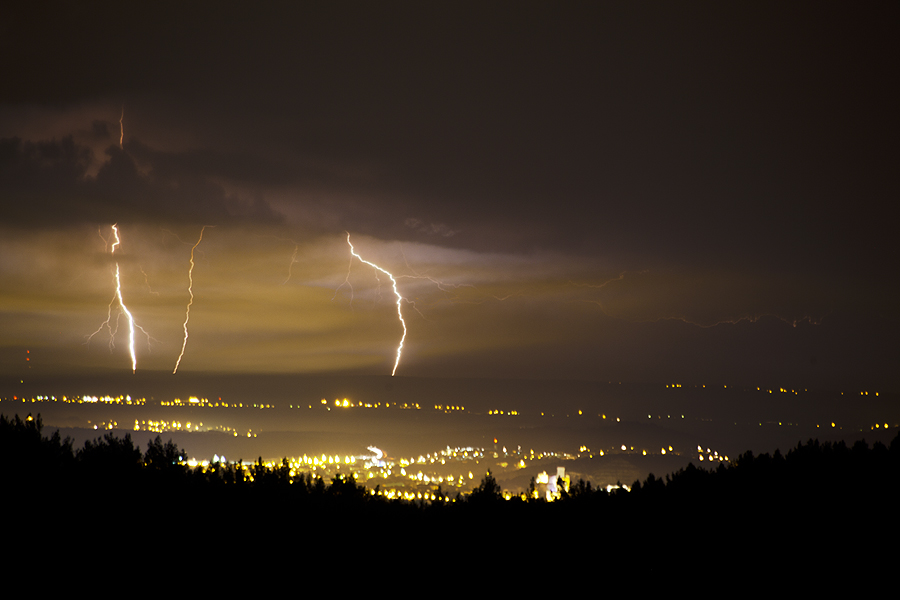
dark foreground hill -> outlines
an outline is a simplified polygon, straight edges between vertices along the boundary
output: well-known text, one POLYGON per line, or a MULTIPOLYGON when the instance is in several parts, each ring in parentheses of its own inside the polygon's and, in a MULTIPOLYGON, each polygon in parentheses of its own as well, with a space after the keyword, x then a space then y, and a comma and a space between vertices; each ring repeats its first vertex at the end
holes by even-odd
POLYGON ((307 473, 291 474, 286 463, 277 468, 221 464, 189 469, 178 446, 155 439, 143 453, 128 437, 103 436, 77 449, 57 434, 42 436, 40 418, 0 418, 0 463, 4 468, 1 510, 7 522, 29 525, 18 542, 29 548, 35 540, 61 539, 90 553, 116 554, 117 544, 139 542, 159 552, 170 545, 184 559, 215 556, 225 560, 245 560, 252 556, 265 556, 267 560, 286 560, 311 550, 364 560, 367 553, 400 552, 397 556, 418 562, 430 557, 473 553, 488 562, 502 556, 534 560, 577 558, 575 565, 616 565, 620 574, 734 567, 769 573, 820 572, 823 565, 846 571, 877 571, 893 562, 896 525, 895 511, 900 495, 900 436, 886 445, 806 442, 784 453, 754 455, 749 452, 711 471, 689 466, 674 473, 633 483, 631 491, 598 489, 581 479, 553 503, 520 496, 504 501, 496 481, 489 474, 471 495, 451 497, 437 487, 434 499, 411 502, 388 499, 348 478, 316 479, 307 473))

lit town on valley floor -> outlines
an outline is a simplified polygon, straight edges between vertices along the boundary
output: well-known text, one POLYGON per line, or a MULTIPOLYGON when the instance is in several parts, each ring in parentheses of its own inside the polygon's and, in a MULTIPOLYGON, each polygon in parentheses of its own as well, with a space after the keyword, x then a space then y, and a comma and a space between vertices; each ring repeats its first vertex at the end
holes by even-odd
MULTIPOLYGON (((307 473, 325 480, 353 476, 372 493, 409 499, 430 499, 439 487, 449 497, 472 490, 490 470, 509 496, 528 492, 551 498, 560 492, 555 488, 583 478, 602 488, 624 487, 650 471, 662 475, 688 464, 710 468, 733 460, 741 450, 722 446, 721 436, 703 435, 705 426, 724 426, 720 418, 693 410, 675 413, 616 414, 573 408, 552 411, 513 406, 506 400, 497 406, 412 402, 369 402, 346 398, 299 403, 230 401, 223 397, 192 396, 162 400, 127 395, 107 396, 81 395, 31 395, 0 398, 0 412, 41 415, 45 429, 64 427, 63 434, 92 439, 109 432, 119 437, 129 433, 137 446, 145 443, 143 433, 171 437, 186 450, 185 465, 206 470, 239 463, 249 481, 259 460, 268 468, 286 468, 292 478, 307 473), (276 435, 272 430, 308 427, 346 440, 340 452, 324 449, 329 443, 308 444, 308 434, 294 433, 280 456, 248 454, 255 446, 234 446, 234 442, 254 443, 276 435), (409 443, 397 451, 389 433, 376 434, 387 423, 399 423, 412 429, 434 427, 434 441, 450 439, 448 432, 478 430, 485 433, 474 444, 470 438, 459 445, 420 442, 412 453, 409 443), (201 454, 191 451, 192 440, 206 440, 201 454), (552 436, 528 436, 528 432, 552 431, 552 436), (340 432, 362 427, 355 435, 340 432)), ((786 439, 826 438, 831 435, 887 433, 898 426, 896 413, 849 422, 841 415, 800 423, 786 411, 783 418, 728 423, 736 431, 764 436, 786 434, 786 439)), ((808 390, 759 386, 730 390, 760 397, 801 398, 808 390)), ((701 385, 665 384, 656 390, 677 396, 688 388, 701 398, 707 388, 701 385)), ((881 400, 878 391, 856 390, 843 395, 881 400)))

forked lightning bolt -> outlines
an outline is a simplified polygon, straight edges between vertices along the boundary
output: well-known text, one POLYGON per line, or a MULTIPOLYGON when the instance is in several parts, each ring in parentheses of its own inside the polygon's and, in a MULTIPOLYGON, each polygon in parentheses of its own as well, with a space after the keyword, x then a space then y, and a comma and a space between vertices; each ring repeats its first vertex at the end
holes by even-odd
POLYGON ((398 291, 396 279, 391 273, 379 266, 362 258, 356 251, 350 240, 350 235, 348 231, 347 236, 347 241, 352 255, 363 263, 388 276, 391 280, 394 293, 397 299, 396 302, 398 317, 403 329, 403 334, 397 348, 394 366, 391 375, 394 376, 398 368, 407 331, 406 323, 402 313, 402 303, 404 299, 398 291))
POLYGON ((188 273, 189 284, 188 288, 188 292, 190 296, 186 309, 186 317, 183 325, 184 335, 183 345, 175 366, 173 370, 173 374, 177 373, 178 366, 179 366, 185 351, 186 345, 188 338, 188 324, 190 312, 190 308, 193 302, 194 296, 192 290, 193 281, 192 276, 192 272, 195 265, 194 260, 194 250, 198 247, 202 240, 204 231, 207 226, 203 226, 198 240, 191 249, 190 261, 190 265, 188 273))
MULTIPOLYGON (((110 347, 114 347, 114 337, 118 327, 114 329, 110 322, 112 317, 112 306, 117 300, 121 311, 125 314, 129 324, 129 347, 132 364, 133 372, 136 372, 135 335, 135 328, 138 328, 146 334, 146 332, 135 324, 133 317, 124 302, 121 289, 120 270, 118 261, 116 261, 114 278, 115 284, 115 293, 110 303, 109 307, 107 320, 92 334, 88 337, 88 341, 106 326, 110 333, 110 347)), ((110 247, 110 254, 114 255, 117 247, 120 243, 118 232, 117 224, 112 224, 112 238, 114 240, 110 247)))

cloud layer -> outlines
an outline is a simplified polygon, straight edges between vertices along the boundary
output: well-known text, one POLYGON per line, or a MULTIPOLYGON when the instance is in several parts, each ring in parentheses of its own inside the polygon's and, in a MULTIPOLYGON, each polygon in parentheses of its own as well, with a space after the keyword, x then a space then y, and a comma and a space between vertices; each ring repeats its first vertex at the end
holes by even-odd
POLYGON ((0 347, 13 375, 24 347, 39 348, 47 368, 112 368, 122 361, 120 344, 82 344, 107 313, 113 262, 103 238, 113 222, 121 226, 123 283, 137 315, 157 341, 141 349, 141 364, 162 371, 180 346, 189 252, 203 225, 214 225, 198 248, 191 339, 182 369, 381 372, 391 361, 399 330, 388 282, 349 255, 344 232, 351 232, 365 256, 397 275, 411 325, 401 374, 625 378, 796 376, 807 381, 894 380, 898 253, 888 207, 899 195, 894 175, 897 91, 893 78, 895 8, 740 6, 518 6, 366 4, 250 8, 240 3, 155 4, 123 13, 117 4, 101 2, 49 11, 30 5, 11 10, 0 43, 11 67, 0 106, 0 187, 3 237, 0 347))

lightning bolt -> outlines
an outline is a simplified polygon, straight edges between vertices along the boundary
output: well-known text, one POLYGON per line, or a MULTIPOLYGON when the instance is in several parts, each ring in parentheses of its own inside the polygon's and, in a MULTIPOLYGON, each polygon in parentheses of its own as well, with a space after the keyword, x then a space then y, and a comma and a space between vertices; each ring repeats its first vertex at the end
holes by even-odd
MULTIPOLYGON (((136 327, 146 334, 148 333, 136 325, 132 314, 125 305, 121 289, 120 269, 118 261, 116 261, 114 278, 115 284, 115 293, 109 305, 107 320, 93 333, 88 337, 88 341, 106 326, 110 333, 110 348, 114 348, 114 338, 117 331, 117 327, 114 329, 110 323, 112 316, 112 307, 117 300, 121 311, 125 314, 129 325, 129 349, 132 363, 133 373, 136 372, 135 333, 136 327)), ((120 244, 120 239, 118 233, 117 223, 111 226, 112 231, 112 235, 110 239, 114 240, 110 247, 110 254, 113 255, 120 244)), ((107 243, 110 241, 101 235, 101 238, 107 243)))
POLYGON ((198 241, 194 245, 191 250, 190 261, 190 266, 188 272, 189 285, 188 286, 188 292, 190 296, 186 309, 186 317, 183 325, 184 335, 183 345, 172 374, 176 374, 179 366, 183 356, 188 338, 188 324, 190 312, 190 308, 193 302, 194 296, 192 290, 193 281, 192 276, 192 272, 195 265, 194 260, 194 251, 200 244, 202 240, 204 231, 207 226, 202 226, 198 241))
POLYGON ((124 117, 124 103, 121 110, 121 115, 119 120, 120 130, 120 139, 119 144, 121 149, 123 148, 124 132, 124 123, 123 125, 124 117))
POLYGON ((149 281, 149 277, 145 270, 141 266, 141 271, 144 276, 148 292, 152 295, 159 296, 159 292, 157 292, 153 291, 149 281))
MULTIPOLYGON (((606 280, 599 284, 578 283, 570 280, 569 284, 579 287, 596 288, 596 289, 603 288, 608 285, 617 281, 625 280, 625 275, 629 272, 623 271, 617 277, 606 280)), ((648 270, 637 271, 638 274, 643 274, 649 272, 648 270)))
POLYGON ((298 262, 297 257, 299 250, 299 244, 296 240, 275 235, 265 234, 267 235, 259 235, 256 237, 268 238, 272 238, 279 241, 288 242, 294 244, 294 248, 287 270, 287 274, 281 285, 285 285, 291 280, 293 265, 298 262))
POLYGON ((295 247, 290 261, 286 279, 282 283, 283 286, 289 281, 292 275, 292 265, 298 261, 296 260, 299 248, 299 245, 295 243, 295 247))
POLYGON ((362 258, 356 251, 350 240, 350 235, 347 231, 347 241, 352 256, 356 258, 361 262, 388 276, 391 280, 394 293, 397 299, 396 302, 398 317, 403 329, 403 334, 397 347, 395 363, 391 375, 394 376, 399 365, 402 353, 403 346, 407 333, 407 327, 402 312, 402 303, 404 299, 398 291, 396 279, 391 273, 379 266, 362 258))
MULTIPOLYGON (((352 284, 350 281, 350 276, 352 268, 353 256, 351 256, 348 266, 348 271, 344 281, 341 285, 336 288, 333 296, 331 300, 333 303, 338 293, 343 286, 346 285, 350 288, 350 301, 349 305, 352 310, 352 304, 354 297, 354 292, 352 284)), ((349 233, 348 235, 348 245, 349 243, 349 233)), ((352 250, 352 244, 351 247, 352 250)))
MULTIPOLYGON (((421 274, 410 266, 405 254, 401 246, 401 253, 403 257, 405 265, 412 275, 398 275, 397 279, 423 279, 428 281, 435 285, 451 302, 455 302, 459 300, 458 290, 461 288, 469 288, 473 290, 478 290, 477 287, 471 284, 457 284, 449 283, 436 279, 429 275, 421 274)), ((418 308, 413 304, 414 309, 424 318, 424 316, 418 308)))
MULTIPOLYGON (((407 279, 426 280, 432 283, 437 289, 443 293, 449 302, 456 304, 460 303, 465 304, 479 305, 490 299, 502 302, 510 298, 526 294, 532 288, 526 288, 511 292, 503 296, 498 296, 482 290, 478 286, 468 283, 450 283, 418 272, 410 266, 401 247, 405 265, 413 275, 397 275, 397 279, 407 279), (462 290, 471 290, 477 293, 480 297, 476 298, 465 298, 462 290)), ((425 318, 413 302, 407 300, 420 315, 425 318)))

